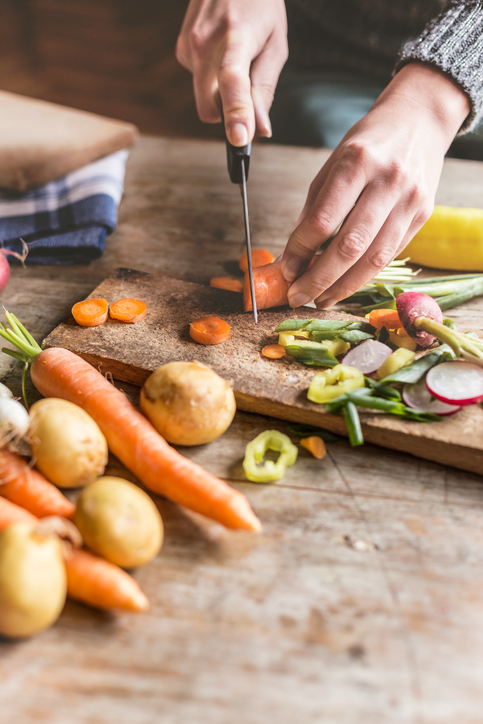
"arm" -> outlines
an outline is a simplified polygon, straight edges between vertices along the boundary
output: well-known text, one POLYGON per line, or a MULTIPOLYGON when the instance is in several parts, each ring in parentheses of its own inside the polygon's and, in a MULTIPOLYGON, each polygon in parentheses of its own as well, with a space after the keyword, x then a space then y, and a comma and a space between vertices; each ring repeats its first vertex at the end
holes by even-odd
POLYGON ((251 141, 256 131, 261 136, 271 136, 269 113, 279 74, 288 56, 286 17, 284 0, 191 0, 186 13, 177 43, 176 56, 179 62, 193 74, 194 91, 198 113, 201 120, 210 123, 221 122, 220 97, 224 114, 227 137, 233 145, 242 146, 251 141))

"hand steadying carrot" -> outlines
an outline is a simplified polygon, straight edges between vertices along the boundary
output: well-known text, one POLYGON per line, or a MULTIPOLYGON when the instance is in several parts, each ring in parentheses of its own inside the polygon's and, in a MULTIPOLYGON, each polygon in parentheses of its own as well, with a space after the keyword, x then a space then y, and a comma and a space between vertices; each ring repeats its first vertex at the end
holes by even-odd
POLYGON ((75 508, 74 504, 67 499, 54 485, 45 479, 41 473, 34 469, 21 457, 3 448, 0 452, 0 494, 12 502, 22 506, 37 517, 43 517, 56 515, 68 518, 72 518, 75 508))
POLYGON ((215 520, 230 528, 258 531, 262 528, 244 495, 172 449, 142 414, 138 412, 124 394, 110 383, 92 366, 70 351, 60 348, 50 348, 43 351, 13 315, 5 313, 13 331, 5 329, 0 331, 3 337, 22 350, 23 358, 16 351, 14 357, 23 359, 25 364, 30 367, 32 381, 41 394, 47 397, 60 397, 80 406, 96 421, 106 438, 110 451, 150 489, 192 510, 215 520))
MULTIPOLYGON (((145 611, 149 606, 148 600, 134 579, 122 569, 107 561, 86 551, 74 548, 65 560, 68 596, 74 599, 98 608, 116 608, 134 611, 145 611)), ((38 519, 32 514, 4 498, 0 498, 0 532, 17 522, 33 522, 38 519)))

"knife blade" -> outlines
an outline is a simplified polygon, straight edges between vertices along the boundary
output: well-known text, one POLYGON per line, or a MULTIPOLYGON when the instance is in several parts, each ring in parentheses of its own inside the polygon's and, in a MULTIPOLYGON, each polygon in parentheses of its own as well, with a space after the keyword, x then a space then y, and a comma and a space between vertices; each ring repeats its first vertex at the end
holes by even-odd
POLYGON ((239 186, 242 199, 245 234, 245 239, 247 254, 248 271, 253 312, 255 323, 258 323, 258 316, 254 286, 251 250, 251 242, 248 210, 247 189, 247 184, 251 150, 251 143, 246 146, 240 147, 234 146, 226 139, 227 160, 229 176, 231 181, 239 186))

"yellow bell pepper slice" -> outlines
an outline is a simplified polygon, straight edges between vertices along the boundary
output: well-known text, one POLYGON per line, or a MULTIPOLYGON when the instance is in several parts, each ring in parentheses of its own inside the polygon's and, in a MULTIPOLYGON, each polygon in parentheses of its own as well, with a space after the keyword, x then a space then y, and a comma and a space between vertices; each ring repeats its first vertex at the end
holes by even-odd
POLYGON ((339 364, 331 368, 317 373, 312 380, 306 397, 313 402, 324 404, 345 393, 364 386, 365 382, 363 373, 356 368, 348 365, 339 364))

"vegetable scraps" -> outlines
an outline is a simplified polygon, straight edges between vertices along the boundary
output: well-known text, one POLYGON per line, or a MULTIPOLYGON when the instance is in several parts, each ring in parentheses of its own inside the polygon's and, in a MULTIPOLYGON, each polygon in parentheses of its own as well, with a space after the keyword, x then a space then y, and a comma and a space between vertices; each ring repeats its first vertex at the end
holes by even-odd
POLYGON ((24 379, 29 368, 33 384, 43 396, 65 399, 83 408, 97 423, 105 437, 111 452, 150 489, 176 502, 232 528, 258 531, 262 528, 260 522, 251 509, 245 496, 171 448, 148 421, 132 404, 124 394, 105 379, 103 375, 77 355, 65 349, 52 347, 43 351, 14 315, 5 312, 9 327, 4 324, 0 334, 16 347, 18 351, 2 350, 24 362, 24 379))
POLYGON ((293 465, 296 461, 298 453, 297 447, 293 444, 288 436, 276 430, 268 430, 261 433, 253 440, 247 444, 243 466, 246 477, 250 482, 262 483, 273 482, 280 479, 284 474, 287 467, 293 465), (270 459, 266 456, 269 451, 277 452, 278 456, 276 461, 270 459))

